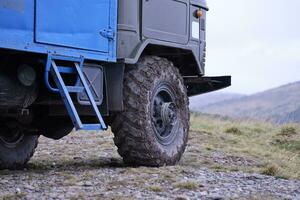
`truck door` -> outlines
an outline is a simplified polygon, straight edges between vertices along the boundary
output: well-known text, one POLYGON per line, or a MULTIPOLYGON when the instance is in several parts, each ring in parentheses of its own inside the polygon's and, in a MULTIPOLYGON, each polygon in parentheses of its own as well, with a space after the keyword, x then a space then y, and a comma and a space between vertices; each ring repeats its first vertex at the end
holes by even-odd
POLYGON ((35 42, 40 43, 49 44, 86 50, 90 50, 104 52, 108 52, 109 50, 110 17, 110 6, 111 0, 38 0, 36 3, 36 7, 35 42))
POLYGON ((142 20, 143 34, 146 38, 150 38, 172 42, 184 44, 188 43, 188 36, 189 29, 188 31, 189 23, 189 0, 143 0, 143 9, 142 20))

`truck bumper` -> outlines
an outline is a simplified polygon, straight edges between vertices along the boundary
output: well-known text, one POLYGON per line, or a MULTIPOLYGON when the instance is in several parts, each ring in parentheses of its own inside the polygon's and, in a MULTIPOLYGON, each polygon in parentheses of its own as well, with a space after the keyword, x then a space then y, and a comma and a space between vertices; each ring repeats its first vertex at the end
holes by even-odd
POLYGON ((184 79, 185 83, 185 84, 187 87, 188 92, 188 96, 190 97, 206 93, 211 92, 218 90, 223 89, 227 87, 231 86, 231 76, 222 76, 218 77, 189 77, 184 79))

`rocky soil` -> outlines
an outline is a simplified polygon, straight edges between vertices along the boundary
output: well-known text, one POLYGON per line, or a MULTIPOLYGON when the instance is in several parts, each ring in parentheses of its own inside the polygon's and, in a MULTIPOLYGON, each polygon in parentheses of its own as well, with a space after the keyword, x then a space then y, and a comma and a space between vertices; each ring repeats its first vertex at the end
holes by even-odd
POLYGON ((237 171, 227 171, 212 166, 216 164, 235 166, 251 166, 260 164, 255 161, 226 154, 222 152, 202 153, 203 151, 194 144, 201 142, 201 133, 191 132, 191 141, 180 164, 174 167, 152 168, 134 168, 124 165, 115 148, 112 141, 113 136, 110 132, 102 133, 96 133, 76 132, 59 141, 54 141, 41 137, 39 146, 34 157, 24 171, 0 171, 0 199, 116 199, 239 199, 300 199, 300 181, 294 180, 288 180, 256 174, 250 174, 237 171))

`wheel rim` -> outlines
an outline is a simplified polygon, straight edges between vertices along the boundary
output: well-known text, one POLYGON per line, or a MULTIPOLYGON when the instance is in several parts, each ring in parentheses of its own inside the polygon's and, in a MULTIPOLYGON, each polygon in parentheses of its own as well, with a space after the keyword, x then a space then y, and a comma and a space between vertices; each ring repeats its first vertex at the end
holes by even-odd
POLYGON ((18 128, 13 128, 5 127, 5 129, 4 127, 0 133, 0 139, 6 147, 11 148, 15 148, 22 140, 24 136, 23 132, 18 128))
POLYGON ((156 91, 154 96, 153 97, 151 107, 151 112, 152 116, 151 121, 152 121, 152 125, 155 131, 155 134, 159 142, 164 145, 167 145, 173 142, 173 141, 176 136, 176 131, 174 131, 175 126, 176 126, 178 121, 177 112, 178 111, 175 100, 176 100, 173 89, 166 83, 163 83, 158 86, 155 91, 156 91))

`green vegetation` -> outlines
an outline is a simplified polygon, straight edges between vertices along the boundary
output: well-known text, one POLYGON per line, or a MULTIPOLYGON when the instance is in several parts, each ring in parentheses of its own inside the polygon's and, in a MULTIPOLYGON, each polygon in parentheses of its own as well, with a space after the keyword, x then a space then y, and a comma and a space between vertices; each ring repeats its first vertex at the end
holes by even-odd
POLYGON ((175 185, 174 185, 176 188, 190 190, 195 190, 199 188, 199 183, 198 183, 194 181, 186 181, 188 182, 183 182, 175 183, 175 185))
POLYGON ((270 176, 276 176, 279 171, 280 168, 276 165, 269 165, 271 166, 266 166, 264 170, 263 168, 262 174, 270 176))
POLYGON ((155 192, 160 193, 158 192, 163 192, 163 188, 161 186, 157 185, 153 185, 153 186, 148 187, 149 190, 155 192))
POLYGON ((279 177, 300 179, 300 125, 294 124, 282 126, 278 126, 270 123, 257 122, 251 121, 238 121, 197 114, 192 114, 191 119, 191 130, 190 141, 194 147, 187 152, 189 159, 184 161, 194 166, 206 166, 221 171, 237 171, 254 172, 279 177), (218 159, 205 159, 197 157, 201 151, 202 157, 207 158, 213 157, 216 154, 222 154, 228 162, 221 163, 216 163, 218 159))
POLYGON ((239 135, 243 134, 242 133, 242 132, 239 128, 235 127, 231 127, 227 129, 226 128, 225 133, 229 133, 239 135))
POLYGON ((20 199, 25 199, 26 195, 26 194, 21 192, 21 193, 10 194, 8 195, 0 196, 0 200, 20 200, 18 199, 22 200, 20 199))

